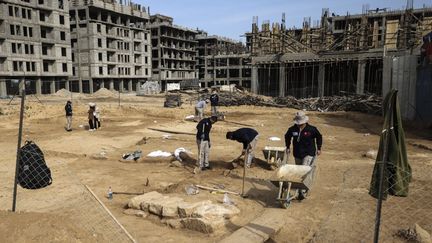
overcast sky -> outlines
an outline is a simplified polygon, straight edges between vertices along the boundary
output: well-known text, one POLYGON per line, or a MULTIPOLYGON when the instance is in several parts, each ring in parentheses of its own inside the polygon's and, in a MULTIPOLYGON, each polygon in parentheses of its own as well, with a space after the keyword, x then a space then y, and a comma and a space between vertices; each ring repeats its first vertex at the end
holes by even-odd
MULTIPOLYGON (((303 21, 304 17, 311 17, 312 21, 319 20, 323 8, 329 8, 331 13, 342 15, 346 14, 347 11, 352 14, 361 13, 363 4, 369 4, 370 9, 382 8, 399 9, 405 8, 407 0, 298 0, 134 0, 134 2, 149 6, 151 14, 159 13, 173 17, 176 24, 191 28, 198 28, 206 30, 210 34, 214 34, 229 37, 238 40, 246 32, 250 31, 253 16, 258 16, 259 24, 264 20, 276 21, 280 22, 283 11, 286 15, 286 24, 288 27, 295 26, 301 26, 303 21)), ((414 7, 432 6, 432 0, 414 0, 414 7)))

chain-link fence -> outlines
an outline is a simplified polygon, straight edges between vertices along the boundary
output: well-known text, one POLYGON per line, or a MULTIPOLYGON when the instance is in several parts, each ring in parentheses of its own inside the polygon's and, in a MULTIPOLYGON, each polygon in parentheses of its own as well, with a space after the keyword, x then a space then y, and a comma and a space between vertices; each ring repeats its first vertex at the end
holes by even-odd
MULTIPOLYGON (((310 242, 374 242, 374 237, 377 207, 377 200, 369 195, 369 189, 372 171, 371 170, 372 165, 364 166, 357 166, 344 172, 343 184, 339 189, 330 213, 328 217, 322 221, 318 230, 310 242), (364 173, 365 170, 370 171, 370 173, 364 173)), ((407 197, 401 197, 389 196, 383 201, 380 225, 379 242, 419 242, 420 232, 415 232, 414 228, 416 224, 428 232, 432 232, 432 186, 430 183, 430 177, 432 169, 425 164, 417 163, 412 165, 413 170, 412 174, 413 178, 409 186, 409 193, 407 197)), ((388 193, 395 189, 395 183, 390 179, 388 180, 389 186, 385 192, 388 193)))
MULTIPOLYGON (((17 189, 16 211, 23 212, 35 212, 45 214, 59 219, 59 224, 62 224, 61 220, 67 220, 68 225, 73 225, 78 229, 87 233, 90 238, 84 239, 84 242, 136 242, 133 238, 119 222, 115 218, 104 204, 88 186, 82 184, 78 178, 70 169, 67 164, 72 161, 67 159, 61 160, 50 160, 48 164, 50 170, 46 167, 44 163, 40 163, 43 157, 36 147, 32 145, 30 149, 23 147, 21 154, 21 158, 18 175, 20 185, 17 189), (44 179, 50 177, 49 172, 52 176, 53 183, 49 185, 48 181, 44 179), (25 187, 34 189, 25 189, 25 187)), ((10 210, 13 198, 12 190, 14 178, 14 174, 11 170, 3 171, 5 182, 10 181, 0 191, 0 210, 10 210)))

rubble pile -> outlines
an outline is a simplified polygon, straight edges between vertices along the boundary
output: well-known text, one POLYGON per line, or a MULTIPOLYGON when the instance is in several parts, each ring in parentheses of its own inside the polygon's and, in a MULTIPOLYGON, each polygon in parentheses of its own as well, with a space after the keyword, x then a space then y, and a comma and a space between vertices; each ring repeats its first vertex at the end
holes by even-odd
POLYGON ((285 97, 278 97, 273 99, 273 102, 279 106, 281 105, 285 107, 293 108, 301 110, 318 111, 324 112, 333 111, 355 111, 372 114, 381 114, 382 99, 374 95, 365 95, 349 94, 351 95, 309 98, 297 99, 291 96, 285 97))
POLYGON ((180 94, 167 94, 165 97, 164 107, 172 108, 179 107, 182 105, 182 99, 180 94))

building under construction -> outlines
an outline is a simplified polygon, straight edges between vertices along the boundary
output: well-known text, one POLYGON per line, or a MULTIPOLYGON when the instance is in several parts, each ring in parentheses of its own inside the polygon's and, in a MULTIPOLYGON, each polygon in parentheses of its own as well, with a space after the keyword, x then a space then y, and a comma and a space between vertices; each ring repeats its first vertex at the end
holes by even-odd
POLYGON ((363 7, 362 14, 339 16, 323 8, 321 19, 313 24, 309 18, 305 18, 301 29, 290 29, 286 27, 283 15, 281 23, 274 23, 270 25, 269 21, 264 21, 260 29, 258 25, 258 18, 254 17, 252 31, 246 34, 246 44, 252 56, 252 91, 259 94, 275 96, 282 96, 291 95, 297 97, 308 97, 338 95, 342 92, 355 93, 369 93, 381 95, 386 93, 391 88, 397 88, 403 90, 402 99, 407 101, 407 107, 401 107, 408 112, 406 116, 410 117, 414 115, 414 110, 408 107, 415 103, 415 82, 422 43, 422 37, 432 31, 432 8, 412 9, 412 1, 408 1, 407 9, 392 11, 385 9, 379 9, 369 10, 367 6, 363 7))
POLYGON ((198 42, 197 50, 198 54, 197 68, 199 72, 199 78, 201 83, 201 87, 210 87, 216 85, 222 85, 237 84, 246 87, 250 87, 251 79, 251 64, 250 56, 247 52, 246 48, 243 43, 224 37, 213 35, 208 35, 205 31, 200 31, 196 38, 198 42))
POLYGON ((134 91, 143 82, 151 78, 151 50, 150 33, 146 27, 150 18, 148 12, 143 6, 129 2, 118 2, 114 0, 71 0, 70 5, 70 25, 72 53, 72 57, 74 64, 71 80, 79 82, 71 82, 71 91, 79 92, 92 93, 98 89, 105 87, 110 89, 134 91))

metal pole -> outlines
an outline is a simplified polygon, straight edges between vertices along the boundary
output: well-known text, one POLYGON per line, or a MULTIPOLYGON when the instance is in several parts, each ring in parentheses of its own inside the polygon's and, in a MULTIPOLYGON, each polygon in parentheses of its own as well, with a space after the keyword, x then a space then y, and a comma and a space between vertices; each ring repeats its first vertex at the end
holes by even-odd
POLYGON ((388 137, 390 130, 390 123, 393 119, 391 118, 393 114, 391 113, 393 113, 391 109, 391 100, 389 103, 389 107, 387 107, 388 112, 386 113, 391 116, 389 124, 383 132, 384 134, 384 139, 383 137, 384 142, 383 155, 379 172, 380 174, 380 180, 378 190, 378 198, 376 212, 375 228, 374 237, 374 243, 378 243, 379 241, 380 225, 381 217, 381 213, 383 197, 383 186, 385 173, 385 169, 388 157, 387 155, 388 151, 388 137))
POLYGON ((20 156, 21 141, 22 137, 23 120, 24 108, 26 91, 25 90, 25 79, 22 79, 22 84, 23 82, 22 89, 21 105, 20 112, 19 131, 18 136, 17 151, 16 162, 15 175, 14 184, 13 195, 12 212, 15 212, 16 206, 17 187, 18 181, 18 172, 20 156))

